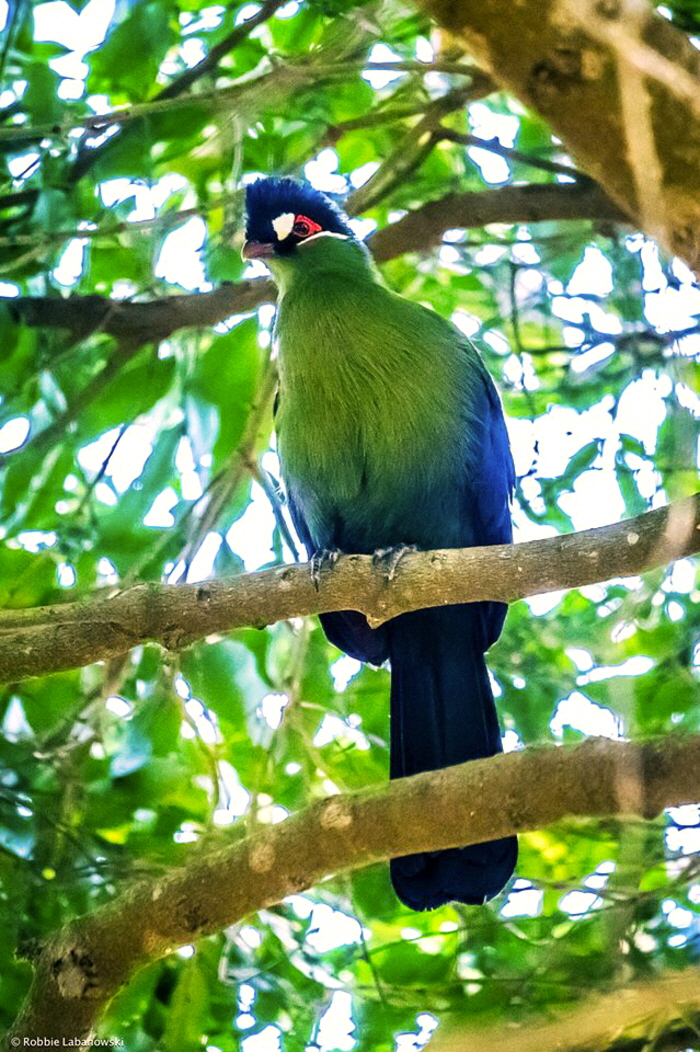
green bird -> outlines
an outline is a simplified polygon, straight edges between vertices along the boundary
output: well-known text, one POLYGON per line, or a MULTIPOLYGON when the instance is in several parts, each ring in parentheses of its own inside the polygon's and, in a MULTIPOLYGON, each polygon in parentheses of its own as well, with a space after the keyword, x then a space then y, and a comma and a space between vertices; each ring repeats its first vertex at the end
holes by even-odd
MULTIPOLYGON (((264 260, 280 291, 274 334, 279 356, 279 391, 276 418, 280 464, 292 519, 309 556, 317 559, 330 551, 366 553, 412 546, 423 549, 485 545, 512 541, 510 505, 515 474, 498 394, 475 348, 456 327, 432 311, 393 293, 381 283, 364 245, 357 241, 343 213, 318 190, 288 179, 261 179, 248 186, 245 258, 264 260)), ((501 633, 506 606, 484 601, 409 612, 373 629, 357 610, 320 615, 327 638, 349 655, 376 665, 390 661, 390 776, 396 778, 493 755, 503 748, 484 653, 501 633)), ((500 892, 512 874, 517 856, 517 839, 510 837, 476 845, 405 856, 391 861, 391 878, 398 897, 413 910, 429 909, 454 900, 478 905, 500 892)))

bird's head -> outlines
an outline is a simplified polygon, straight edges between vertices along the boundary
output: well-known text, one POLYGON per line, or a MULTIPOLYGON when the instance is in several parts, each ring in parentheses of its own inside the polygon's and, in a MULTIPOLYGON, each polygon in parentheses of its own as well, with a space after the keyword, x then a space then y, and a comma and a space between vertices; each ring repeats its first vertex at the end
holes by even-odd
POLYGON ((353 233, 340 209, 326 196, 308 185, 289 179, 268 178, 258 180, 246 188, 246 239, 242 252, 243 259, 260 259, 266 262, 294 255, 300 245, 313 239, 328 235, 354 241, 353 233))

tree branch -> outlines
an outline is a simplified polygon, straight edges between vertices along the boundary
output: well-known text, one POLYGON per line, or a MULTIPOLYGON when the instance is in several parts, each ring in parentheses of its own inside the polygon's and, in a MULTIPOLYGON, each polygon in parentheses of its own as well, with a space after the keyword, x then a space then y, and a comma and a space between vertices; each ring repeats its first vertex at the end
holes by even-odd
POLYGON ((344 609, 360 609, 375 626, 405 611, 437 605, 486 600, 513 601, 526 596, 608 580, 613 577, 635 574, 700 551, 700 498, 699 494, 615 525, 521 544, 407 554, 399 565, 394 580, 389 583, 368 555, 342 556, 331 572, 324 574, 317 592, 306 565, 287 566, 196 585, 141 584, 102 598, 40 608, 0 611, 0 683, 82 666, 117 656, 149 640, 176 650, 210 634, 226 632, 242 626, 261 626, 291 617, 344 609))
MULTIPOLYGON (((15 146, 31 144, 53 136, 65 136, 70 132, 85 130, 95 135, 113 126, 125 125, 194 105, 204 105, 229 110, 246 98, 250 89, 261 95, 268 92, 275 80, 289 73, 290 79, 284 82, 287 90, 323 78, 345 78, 350 74, 369 71, 406 72, 420 72, 425 75, 437 72, 448 72, 454 75, 468 76, 472 83, 466 94, 471 101, 494 90, 493 82, 475 67, 463 63, 406 61, 334 61, 318 62, 315 54, 311 60, 305 57, 274 66, 251 80, 244 77, 232 85, 182 98, 179 91, 170 90, 191 74, 197 73, 197 80, 212 51, 202 62, 186 71, 178 80, 146 102, 135 103, 96 114, 88 113, 61 124, 54 123, 0 127, 0 143, 10 142, 15 146)), ((383 122, 384 111, 377 112, 332 125, 333 129, 347 130, 383 122)), ((396 108, 396 119, 424 113, 424 106, 396 108)), ((262 10, 255 17, 242 24, 238 29, 255 28, 262 10)), ((11 195, 2 195, 0 201, 6 207, 11 195)), ((20 190, 15 204, 26 199, 20 190)), ((283 5, 275 1, 274 7, 283 5)), ((95 154, 102 148, 96 147, 95 154)))
POLYGON ((71 296, 67 298, 41 297, 21 297, 3 300, 12 316, 30 327, 68 329, 76 339, 83 339, 97 331, 138 344, 161 341, 179 329, 186 327, 212 326, 235 314, 251 311, 261 304, 276 300, 275 284, 269 279, 251 279, 233 284, 225 284, 210 293, 166 296, 144 303, 112 300, 99 295, 71 296))
POLYGON ((583 173, 570 165, 545 159, 501 144, 497 138, 485 139, 472 133, 465 133, 449 128, 441 126, 439 130, 442 141, 449 141, 470 148, 476 148, 490 152, 511 162, 523 164, 552 174, 565 176, 578 181, 591 182, 583 173))
POLYGON ((591 0, 522 0, 515 5, 492 0, 460 5, 449 0, 418 0, 418 4, 455 36, 462 39, 470 55, 502 85, 542 115, 572 154, 641 230, 654 237, 696 270, 700 264, 700 79, 700 56, 686 37, 648 4, 635 0, 595 3, 591 0))
POLYGON ((439 199, 425 203, 396 222, 373 234, 368 240, 368 246, 378 262, 385 262, 407 252, 424 252, 440 243, 445 229, 482 227, 492 223, 533 223, 564 220, 586 220, 629 223, 629 219, 593 182, 587 180, 579 184, 549 184, 511 185, 496 189, 470 193, 450 193, 439 199))
POLYGON ((327 876, 407 853, 459 846, 540 828, 566 816, 640 815, 652 819, 666 807, 695 801, 700 793, 700 735, 643 743, 590 740, 573 749, 547 746, 476 761, 321 801, 281 823, 240 841, 237 828, 214 849, 195 846, 185 865, 163 877, 134 884, 111 902, 54 934, 36 953, 34 983, 15 1025, 7 1037, 7 1047, 26 1037, 85 1038, 112 997, 138 968, 182 945, 234 923, 253 911, 279 902, 287 895, 300 892, 327 876))
POLYGON ((688 968, 680 972, 667 974, 619 988, 612 993, 591 995, 573 1009, 545 1022, 528 1019, 522 1024, 479 1029, 476 1033, 468 1028, 455 1026, 439 1031, 431 1043, 431 1052, 466 1052, 473 1048, 483 1052, 538 1052, 555 1049, 559 1052, 599 1052, 603 1049, 613 1049, 620 1052, 642 1052, 649 1047, 650 1033, 656 1034, 653 1049, 661 1049, 661 1035, 675 1036, 679 1043, 662 1047, 684 1048, 697 1041, 697 1029, 688 1028, 689 1019, 700 1010, 700 969, 688 968))
MULTIPOLYGON (((253 310, 262 303, 274 302, 276 294, 273 282, 267 279, 252 279, 222 286, 210 293, 166 296, 146 303, 114 301, 98 295, 72 296, 65 299, 44 297, 19 297, 3 301, 16 320, 31 327, 68 329, 78 340, 96 331, 141 344, 163 340, 181 328, 216 325, 234 314, 253 310)), ((440 243, 444 231, 458 227, 479 227, 492 223, 535 223, 544 221, 585 219, 626 223, 625 214, 594 184, 587 182, 579 185, 542 184, 527 186, 512 186, 472 193, 453 193, 427 203, 371 236, 367 244, 379 264, 409 252, 425 252, 440 243)))
POLYGON ((378 168, 364 184, 350 193, 345 202, 345 208, 349 215, 358 215, 372 208, 394 190, 421 166, 440 140, 439 132, 443 118, 458 109, 463 109, 468 102, 473 100, 472 85, 467 85, 450 91, 429 103, 418 121, 404 134, 378 168))

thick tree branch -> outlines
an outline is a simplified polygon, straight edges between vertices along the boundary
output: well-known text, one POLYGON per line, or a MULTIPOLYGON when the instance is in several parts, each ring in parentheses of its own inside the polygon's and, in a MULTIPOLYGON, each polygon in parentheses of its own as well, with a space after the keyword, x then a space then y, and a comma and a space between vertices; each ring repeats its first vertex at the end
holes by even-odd
POLYGON ((700 736, 641 743, 592 739, 573 749, 546 746, 470 763, 319 801, 286 821, 240 840, 235 829, 228 844, 213 849, 195 848, 184 866, 162 878, 133 885, 112 902, 58 932, 36 953, 34 984, 8 1041, 30 1037, 85 1037, 116 991, 138 968, 184 944, 228 926, 250 913, 309 887, 327 876, 402 854, 461 845, 540 828, 566 816, 638 815, 653 818, 666 807, 691 802, 700 797, 700 736))
POLYGON ((384 262, 408 252, 424 252, 440 243, 445 230, 455 228, 478 228, 493 223, 518 223, 533 224, 538 222, 584 220, 627 223, 629 218, 592 182, 587 180, 579 184, 550 184, 512 185, 496 189, 470 193, 452 193, 434 201, 429 201, 394 223, 373 234, 367 242, 377 262, 384 262))
POLYGON ((431 1044, 431 1052, 466 1052, 478 1048, 479 1052, 539 1052, 555 1049, 559 1052, 600 1052, 606 1048, 620 1052, 642 1052, 649 1047, 650 1033, 654 1034, 653 1049, 683 1049, 697 1041, 697 1028, 688 1025, 700 1009, 700 969, 689 968, 616 989, 613 993, 591 995, 573 1009, 545 1022, 529 1019, 517 1026, 513 1024, 475 1031, 457 1026, 438 1031, 431 1044), (662 1043, 662 1035, 675 1039, 675 1043, 662 1043))
POLYGON ((612 526, 520 544, 406 554, 390 584, 368 555, 345 555, 322 579, 317 592, 306 565, 288 566, 195 585, 142 584, 103 598, 33 609, 0 611, 0 683, 82 666, 122 654, 140 644, 151 640, 176 650, 208 635, 251 625, 261 626, 291 617, 351 608, 362 611, 375 626, 405 611, 437 605, 490 599, 511 602, 529 595, 586 585, 619 576, 635 574, 700 551, 700 494, 612 526))
POLYGON ((571 154, 588 171, 636 225, 697 269, 700 263, 700 55, 684 35, 642 0, 618 0, 602 3, 586 0, 523 0, 513 5, 494 0, 459 5, 451 0, 418 0, 418 4, 454 35, 461 38, 470 54, 502 85, 544 116, 571 154))
POLYGON ((234 314, 253 310, 262 303, 275 301, 276 293, 274 282, 266 279, 253 279, 233 284, 225 284, 210 293, 167 296, 144 303, 111 300, 99 295, 61 297, 20 297, 3 301, 17 321, 33 327, 67 329, 75 339, 83 339, 97 331, 140 345, 165 339, 180 328, 216 325, 234 314))
MULTIPOLYGON (((276 298, 274 283, 266 279, 252 279, 222 286, 210 293, 167 296, 146 303, 115 301, 96 295, 63 299, 42 297, 18 297, 4 302, 16 320, 32 327, 66 329, 79 340, 97 331, 140 344, 164 339, 181 328, 214 325, 237 313, 249 311, 276 298)), ((479 227, 492 223, 535 223, 543 221, 583 219, 624 222, 625 218, 620 209, 593 183, 577 185, 546 184, 527 186, 511 186, 474 193, 452 193, 422 206, 372 236, 367 243, 378 264, 410 252, 424 252, 439 244, 445 230, 460 227, 479 227)))

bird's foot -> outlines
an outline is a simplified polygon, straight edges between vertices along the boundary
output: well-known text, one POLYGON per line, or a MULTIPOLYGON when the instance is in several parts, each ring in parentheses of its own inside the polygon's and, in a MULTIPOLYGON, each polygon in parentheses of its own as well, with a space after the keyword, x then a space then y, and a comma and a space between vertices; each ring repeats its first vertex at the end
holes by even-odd
POLYGON ((374 567, 382 567, 386 582, 388 583, 392 581, 399 565, 405 555, 417 551, 417 546, 411 545, 401 544, 387 548, 377 549, 373 554, 372 559, 374 567))
POLYGON ((333 568, 339 557, 343 554, 341 550, 337 548, 326 548, 315 551, 311 557, 309 565, 310 575, 316 591, 319 590, 322 571, 333 568))

